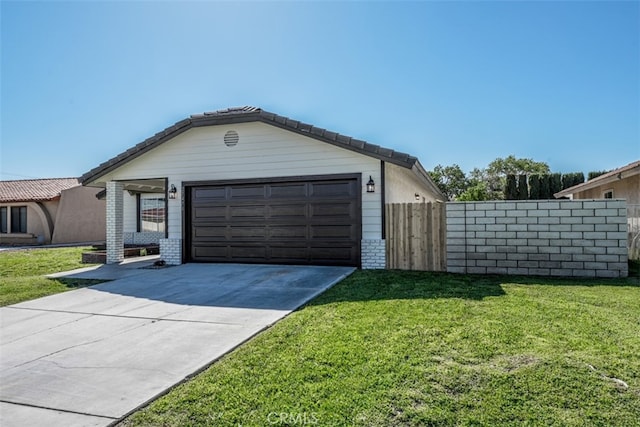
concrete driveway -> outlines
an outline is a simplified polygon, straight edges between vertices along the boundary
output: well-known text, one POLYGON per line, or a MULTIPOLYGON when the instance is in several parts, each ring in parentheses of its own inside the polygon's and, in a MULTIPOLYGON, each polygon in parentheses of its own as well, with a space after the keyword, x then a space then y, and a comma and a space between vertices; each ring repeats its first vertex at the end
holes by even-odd
POLYGON ((354 268, 213 264, 190 264, 153 270, 130 264, 118 266, 106 266, 77 275, 86 278, 95 277, 117 279, 100 285, 0 308, 0 426, 106 426, 116 421, 217 359, 344 278, 352 272, 354 268))

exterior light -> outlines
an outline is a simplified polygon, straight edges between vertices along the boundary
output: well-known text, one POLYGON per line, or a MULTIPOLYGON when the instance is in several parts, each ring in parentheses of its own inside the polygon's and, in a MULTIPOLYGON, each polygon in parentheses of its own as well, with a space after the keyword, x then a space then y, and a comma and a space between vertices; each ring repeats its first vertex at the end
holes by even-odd
POLYGON ((174 184, 171 184, 168 194, 169 195, 169 199, 176 199, 177 190, 174 184))
POLYGON ((420 201, 421 197, 418 193, 415 193, 414 197, 416 201, 420 201))
POLYGON ((369 193, 374 193, 375 191, 375 183, 370 175, 370 178, 366 185, 367 191, 369 193))

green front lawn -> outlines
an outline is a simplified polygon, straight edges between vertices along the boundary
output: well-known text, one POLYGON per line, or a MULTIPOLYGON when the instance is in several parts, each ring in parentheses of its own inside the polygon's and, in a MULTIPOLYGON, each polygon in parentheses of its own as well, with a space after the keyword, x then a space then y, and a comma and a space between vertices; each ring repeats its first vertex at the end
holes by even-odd
POLYGON ((56 248, 9 251, 0 252, 0 306, 8 305, 102 282, 97 280, 67 279, 47 279, 44 275, 90 266, 81 262, 81 253, 91 248, 84 247, 76 247, 72 248, 56 248))
POLYGON ((618 280, 572 280, 479 276, 389 271, 359 271, 230 354, 193 379, 181 385, 123 422, 124 426, 185 426, 346 425, 377 426, 403 425, 414 426, 486 425, 639 426, 640 418, 640 284, 637 277, 618 280))

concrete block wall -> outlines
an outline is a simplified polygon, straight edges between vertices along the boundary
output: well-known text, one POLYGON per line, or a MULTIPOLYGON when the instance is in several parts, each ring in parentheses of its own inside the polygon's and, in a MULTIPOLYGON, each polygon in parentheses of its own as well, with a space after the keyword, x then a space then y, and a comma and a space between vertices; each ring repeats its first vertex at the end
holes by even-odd
POLYGON ((127 244, 145 245, 148 244, 159 244, 160 239, 164 238, 165 234, 164 232, 124 232, 124 243, 127 244))
POLYGON ((384 239, 363 239, 361 242, 361 257, 362 269, 386 269, 386 243, 384 239))
POLYGON ((498 274, 585 277, 628 277, 628 269, 626 201, 613 199, 609 200, 575 200, 460 202, 447 203, 447 271, 457 273, 498 274))
POLYGON ((159 242, 161 259, 165 261, 169 265, 178 265, 182 264, 182 239, 162 238, 159 242))

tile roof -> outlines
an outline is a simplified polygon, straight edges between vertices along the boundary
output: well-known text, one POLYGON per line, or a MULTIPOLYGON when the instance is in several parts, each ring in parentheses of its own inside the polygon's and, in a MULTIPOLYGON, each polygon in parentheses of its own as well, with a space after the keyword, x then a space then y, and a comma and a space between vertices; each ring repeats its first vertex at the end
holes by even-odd
POLYGON ((78 178, 53 178, 51 179, 34 179, 22 180, 0 181, 0 202, 30 202, 49 201, 60 197, 62 191, 80 185, 78 178))
POLYGON ((343 148, 411 169, 417 161, 417 158, 405 153, 399 152, 308 124, 269 112, 256 107, 246 106, 225 109, 193 115, 178 122, 84 174, 79 180, 83 183, 89 183, 93 181, 163 143, 194 127, 250 122, 258 121, 278 127, 343 148))

